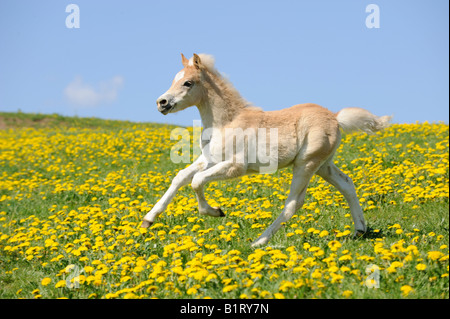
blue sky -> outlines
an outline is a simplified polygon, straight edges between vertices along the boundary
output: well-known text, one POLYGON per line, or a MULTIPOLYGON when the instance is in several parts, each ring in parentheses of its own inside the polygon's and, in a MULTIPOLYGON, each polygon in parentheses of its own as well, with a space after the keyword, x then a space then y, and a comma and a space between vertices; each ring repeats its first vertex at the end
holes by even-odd
POLYGON ((180 54, 207 53, 215 55, 217 68, 226 75, 246 99, 266 110, 274 110, 305 102, 316 103, 335 111, 352 106, 363 107, 378 115, 393 114, 395 123, 404 123, 449 121, 449 4, 447 0, 421 1, 386 0, 300 1, 273 0, 181 1, 121 1, 47 0, 43 1, 1 0, 0 5, 0 111, 13 111, 51 113, 136 121, 168 123, 187 126, 200 117, 196 108, 165 116, 157 112, 155 100, 169 88, 174 75, 182 68, 180 54), (77 4, 80 10, 80 28, 66 28, 66 5, 77 4), (371 3, 379 6, 380 28, 366 28, 366 8, 371 3))

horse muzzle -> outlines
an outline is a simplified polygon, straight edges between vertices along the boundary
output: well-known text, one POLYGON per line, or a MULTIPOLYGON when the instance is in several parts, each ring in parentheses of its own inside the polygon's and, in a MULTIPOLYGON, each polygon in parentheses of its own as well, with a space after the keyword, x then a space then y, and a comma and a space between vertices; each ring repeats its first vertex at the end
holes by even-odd
POLYGON ((159 111, 164 115, 168 114, 174 107, 177 104, 172 103, 171 99, 167 97, 161 97, 157 100, 157 104, 158 110, 159 111))

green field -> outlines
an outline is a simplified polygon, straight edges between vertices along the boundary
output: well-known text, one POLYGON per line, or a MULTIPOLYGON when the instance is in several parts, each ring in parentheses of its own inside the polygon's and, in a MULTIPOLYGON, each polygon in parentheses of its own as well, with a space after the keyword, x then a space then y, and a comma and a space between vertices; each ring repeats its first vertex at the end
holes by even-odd
POLYGON ((20 113, 0 113, 0 298, 329 298, 449 298, 449 125, 441 123, 395 124, 377 135, 355 134, 345 135, 335 158, 336 165, 353 179, 369 228, 368 234, 360 238, 352 238, 353 224, 347 204, 336 190, 317 176, 313 179, 307 194, 304 207, 273 237, 267 246, 252 250, 250 245, 279 214, 287 197, 292 171, 288 168, 271 175, 253 175, 234 180, 210 183, 204 191, 211 206, 220 206, 226 215, 223 219, 199 215, 194 194, 190 187, 183 187, 168 208, 148 231, 139 227, 142 218, 165 192, 176 172, 187 165, 171 163, 170 148, 177 142, 169 139, 174 126, 20 113))

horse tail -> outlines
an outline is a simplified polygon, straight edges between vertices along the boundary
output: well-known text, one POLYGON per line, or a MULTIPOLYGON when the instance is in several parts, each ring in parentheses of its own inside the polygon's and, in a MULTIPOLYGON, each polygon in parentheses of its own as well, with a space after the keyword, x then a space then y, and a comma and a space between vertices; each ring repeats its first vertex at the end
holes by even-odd
POLYGON ((347 133, 357 131, 362 131, 368 134, 374 134, 379 131, 388 127, 393 116, 384 116, 378 117, 366 110, 361 108, 353 107, 345 108, 335 114, 340 127, 347 133))

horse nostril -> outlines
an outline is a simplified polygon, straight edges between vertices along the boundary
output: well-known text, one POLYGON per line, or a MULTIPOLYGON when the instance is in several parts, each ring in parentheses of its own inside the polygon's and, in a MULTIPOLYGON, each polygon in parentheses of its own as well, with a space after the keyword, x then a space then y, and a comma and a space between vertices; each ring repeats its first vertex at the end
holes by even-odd
POLYGON ((163 107, 167 105, 168 103, 168 101, 166 99, 162 99, 158 101, 159 106, 163 107))

